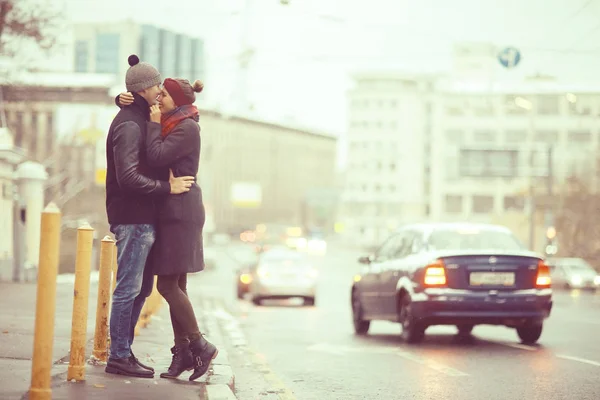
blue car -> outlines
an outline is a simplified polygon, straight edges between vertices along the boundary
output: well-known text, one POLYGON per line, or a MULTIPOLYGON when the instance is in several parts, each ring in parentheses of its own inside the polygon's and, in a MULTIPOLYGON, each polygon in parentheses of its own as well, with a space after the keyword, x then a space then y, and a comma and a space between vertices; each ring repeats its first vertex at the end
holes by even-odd
POLYGON ((384 320, 401 323, 403 340, 412 343, 423 341, 426 328, 433 325, 456 325, 460 335, 469 335, 476 324, 502 325, 514 328, 523 343, 533 344, 540 338, 545 319, 549 317, 552 307, 552 294, 549 268, 540 255, 527 250, 507 228, 495 225, 464 223, 430 223, 405 226, 390 236, 374 254, 358 259, 364 266, 361 274, 355 276, 351 291, 351 303, 355 334, 367 335, 372 320, 384 320))

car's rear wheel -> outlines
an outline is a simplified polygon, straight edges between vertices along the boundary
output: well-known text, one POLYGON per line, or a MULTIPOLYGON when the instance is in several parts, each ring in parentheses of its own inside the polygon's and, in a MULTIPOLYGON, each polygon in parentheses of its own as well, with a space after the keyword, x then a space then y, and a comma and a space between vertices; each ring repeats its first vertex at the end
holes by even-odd
POLYGON ((306 306, 314 306, 315 304, 315 298, 313 297, 308 297, 303 299, 305 307, 306 306))
POLYGON ((366 335, 370 327, 370 320, 363 320, 363 315, 362 306, 358 295, 353 290, 352 295, 352 302, 353 322, 354 330, 357 335, 366 335))
POLYGON ((244 298, 245 290, 239 285, 238 284, 237 291, 237 297, 238 299, 242 299, 244 298))
POLYGON ((399 320, 402 327, 402 333, 401 335, 404 341, 408 343, 416 343, 420 342, 424 339, 425 329, 417 320, 413 314, 412 303, 409 295, 403 295, 399 301, 399 320))
POLYGON ((466 324, 460 324, 462 325, 457 325, 458 330, 458 334, 461 336, 467 336, 471 334, 473 329, 474 329, 474 325, 466 324))
POLYGON ((527 323, 527 324, 520 326, 516 328, 518 336, 524 344, 535 344, 539 339, 542 333, 543 327, 543 323, 527 323))

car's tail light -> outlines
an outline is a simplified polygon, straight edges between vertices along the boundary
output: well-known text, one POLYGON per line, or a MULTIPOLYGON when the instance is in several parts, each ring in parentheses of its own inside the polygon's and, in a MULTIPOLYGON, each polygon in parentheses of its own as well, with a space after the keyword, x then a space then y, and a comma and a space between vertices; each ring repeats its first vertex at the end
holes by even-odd
POLYGON ((252 280, 252 276, 249 274, 245 273, 240 275, 240 279, 241 283, 246 284, 250 284, 252 280))
POLYGON ((447 284, 446 273, 444 264, 442 260, 438 260, 433 263, 426 266, 425 269, 424 284, 427 286, 443 286, 447 284))
POLYGON ((541 288, 549 288, 551 285, 550 268, 544 262, 540 260, 538 264, 537 274, 536 279, 536 287, 541 288))

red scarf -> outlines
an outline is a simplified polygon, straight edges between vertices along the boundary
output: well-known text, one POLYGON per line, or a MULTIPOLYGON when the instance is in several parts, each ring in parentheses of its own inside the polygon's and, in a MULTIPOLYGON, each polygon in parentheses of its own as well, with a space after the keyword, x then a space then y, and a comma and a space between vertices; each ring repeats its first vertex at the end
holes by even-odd
POLYGON ((183 119, 191 118, 197 121, 198 120, 199 112, 196 106, 192 105, 184 105, 176 108, 176 109, 161 116, 162 136, 164 139, 183 119))

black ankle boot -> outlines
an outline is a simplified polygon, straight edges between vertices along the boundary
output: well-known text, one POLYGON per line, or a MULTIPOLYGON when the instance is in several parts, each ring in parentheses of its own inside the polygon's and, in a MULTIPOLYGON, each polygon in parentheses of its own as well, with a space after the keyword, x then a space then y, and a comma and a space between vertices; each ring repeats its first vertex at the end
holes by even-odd
POLYGON ((167 372, 160 373, 160 378, 167 378, 174 379, 178 377, 181 373, 185 371, 194 369, 194 362, 193 357, 188 344, 180 344, 182 345, 177 345, 171 348, 171 351, 173 355, 172 360, 167 372))
POLYGON ((154 374, 153 372, 143 368, 139 365, 130 357, 128 358, 117 359, 109 358, 107 364, 104 371, 111 374, 115 374, 127 376, 145 378, 153 378, 154 374))
POLYGON ((189 348, 193 356, 194 367, 194 371, 189 378, 190 382, 204 375, 208 370, 212 361, 218 355, 218 349, 213 344, 209 342, 202 336, 198 339, 190 342, 189 348))

